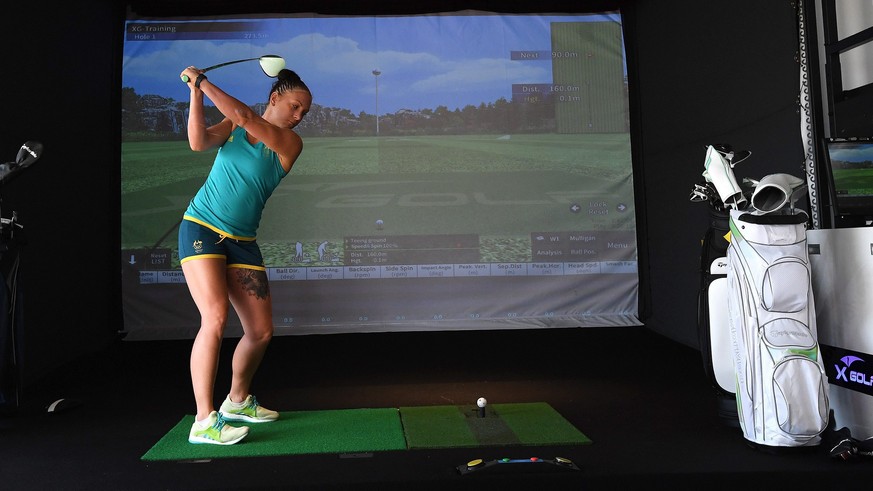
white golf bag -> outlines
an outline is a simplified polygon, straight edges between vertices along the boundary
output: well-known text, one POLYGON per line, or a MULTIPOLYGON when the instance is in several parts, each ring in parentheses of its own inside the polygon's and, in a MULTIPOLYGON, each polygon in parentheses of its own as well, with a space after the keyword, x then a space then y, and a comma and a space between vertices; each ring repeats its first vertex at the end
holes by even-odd
POLYGON ((731 337, 736 376, 736 396, 740 426, 746 439, 757 444, 784 447, 810 446, 819 444, 829 418, 828 385, 817 339, 816 320, 806 237, 807 215, 803 213, 757 215, 739 210, 731 210, 729 225, 732 238, 727 250, 728 268, 728 307, 731 337))
POLYGON ((735 379, 736 415, 745 438, 756 444, 777 447, 797 447, 818 445, 829 419, 828 385, 817 339, 816 319, 806 238, 807 213, 795 210, 795 201, 806 192, 806 182, 786 174, 772 174, 760 180, 744 179, 741 187, 732 173, 734 166, 749 156, 750 152, 735 153, 728 145, 707 146, 704 176, 707 184, 695 186, 690 200, 708 202, 714 210, 728 212, 729 241, 726 251, 726 277, 714 279, 707 292, 707 322, 698 322, 710 341, 709 359, 720 393, 729 394, 727 379, 731 371, 735 379), (726 296, 720 306, 717 296, 726 296))

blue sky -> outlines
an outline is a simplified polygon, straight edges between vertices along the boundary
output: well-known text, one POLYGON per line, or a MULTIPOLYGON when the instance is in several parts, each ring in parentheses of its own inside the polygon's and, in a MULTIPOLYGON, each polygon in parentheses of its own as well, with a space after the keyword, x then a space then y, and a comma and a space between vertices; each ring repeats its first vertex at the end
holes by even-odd
POLYGON ((831 159, 850 162, 858 162, 873 161, 873 143, 842 143, 830 146, 830 151, 831 159))
MULTIPOLYGON (((188 101, 188 89, 179 79, 179 72, 188 65, 204 67, 228 61, 274 54, 284 57, 288 68, 295 70, 313 91, 315 102, 324 106, 349 109, 356 114, 362 111, 376 113, 376 86, 378 81, 378 113, 383 114, 402 109, 425 109, 444 105, 451 109, 493 101, 501 97, 510 99, 512 83, 551 83, 551 59, 510 61, 510 51, 550 51, 550 22, 606 21, 620 23, 619 14, 566 16, 494 15, 443 15, 406 17, 294 17, 254 20, 262 26, 247 39, 178 39, 125 41, 123 64, 123 87, 133 87, 138 94, 156 94, 182 101, 188 101), (382 72, 377 78, 373 74, 374 68, 382 72)), ((207 75, 220 87, 249 104, 265 101, 273 80, 262 73, 255 61, 219 68, 207 75)), ((128 22, 144 23, 180 22, 176 19, 134 19, 128 22)), ((222 17, 190 19, 200 21, 238 21, 243 19, 222 17)))

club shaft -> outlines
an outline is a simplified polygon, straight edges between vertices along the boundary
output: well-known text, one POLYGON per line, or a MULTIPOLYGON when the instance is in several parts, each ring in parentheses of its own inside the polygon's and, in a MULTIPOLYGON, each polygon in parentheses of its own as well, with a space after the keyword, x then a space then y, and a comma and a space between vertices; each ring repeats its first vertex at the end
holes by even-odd
MULTIPOLYGON (((257 57, 255 58, 243 59, 226 62, 207 67, 202 70, 204 73, 211 70, 225 66, 233 64, 239 63, 256 60, 258 60, 262 57, 257 57)), ((183 82, 188 83, 188 76, 182 76, 183 82)))
POLYGON ((256 60, 260 60, 260 56, 256 58, 253 58, 237 60, 218 64, 208 67, 204 68, 203 71, 204 72, 208 71, 225 66, 238 63, 256 60))

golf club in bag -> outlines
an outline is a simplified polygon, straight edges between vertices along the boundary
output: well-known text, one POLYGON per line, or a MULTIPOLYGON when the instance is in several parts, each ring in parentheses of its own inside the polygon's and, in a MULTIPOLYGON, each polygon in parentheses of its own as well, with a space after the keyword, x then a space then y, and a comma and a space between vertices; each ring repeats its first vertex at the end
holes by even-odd
MULTIPOLYGON (((12 211, 11 218, 4 218, 0 212, 0 289, 2 293, 0 297, 0 349, 0 414, 16 412, 20 405, 21 380, 21 370, 23 350, 23 309, 20 302, 18 281, 19 271, 18 245, 14 239, 15 230, 24 228, 18 221, 16 212, 12 211)), ((5 185, 14 177, 37 161, 42 155, 42 143, 35 141, 27 141, 20 148, 14 161, 0 164, 0 185, 5 185)))
POLYGON ((726 253, 729 242, 729 207, 742 203, 748 203, 752 191, 744 181, 745 188, 737 183, 731 171, 737 164, 751 155, 749 151, 734 151, 729 144, 706 145, 705 168, 713 168, 713 173, 720 176, 718 182, 727 189, 717 190, 708 171, 704 172, 705 182, 694 186, 690 198, 691 202, 704 202, 709 205, 708 226, 701 240, 701 251, 699 267, 700 285, 698 292, 698 339, 705 373, 712 387, 719 419, 726 426, 739 428, 739 423, 735 392, 736 380, 731 355, 727 305, 727 266, 726 253))
POLYGON ((43 147, 41 143, 37 141, 26 141, 20 148, 14 161, 0 164, 0 184, 3 184, 38 160, 42 156, 43 147))

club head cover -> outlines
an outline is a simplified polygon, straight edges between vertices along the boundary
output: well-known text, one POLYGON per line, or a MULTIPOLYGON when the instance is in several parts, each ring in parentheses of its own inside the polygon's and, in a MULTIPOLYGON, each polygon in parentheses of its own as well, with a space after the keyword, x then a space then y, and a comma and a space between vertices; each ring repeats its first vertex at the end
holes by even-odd
POLYGON ((806 191, 806 182, 789 174, 771 174, 761 179, 755 186, 751 199, 751 203, 754 208, 764 214, 778 211, 797 200, 798 195, 806 191))
POLYGON ((829 454, 831 457, 843 460, 849 460, 856 456, 858 451, 857 445, 857 440, 850 437, 840 441, 830 449, 829 454))
POLYGON ((732 169, 730 165, 719 150, 710 145, 708 146, 705 161, 705 169, 703 175, 707 182, 711 182, 715 188, 725 207, 735 209, 744 209, 747 204, 747 200, 742 191, 741 187, 737 182, 732 169))
POLYGON ((35 162, 42 156, 43 146, 40 142, 31 140, 23 144, 18 153, 15 162, 19 168, 23 169, 31 165, 35 162))

